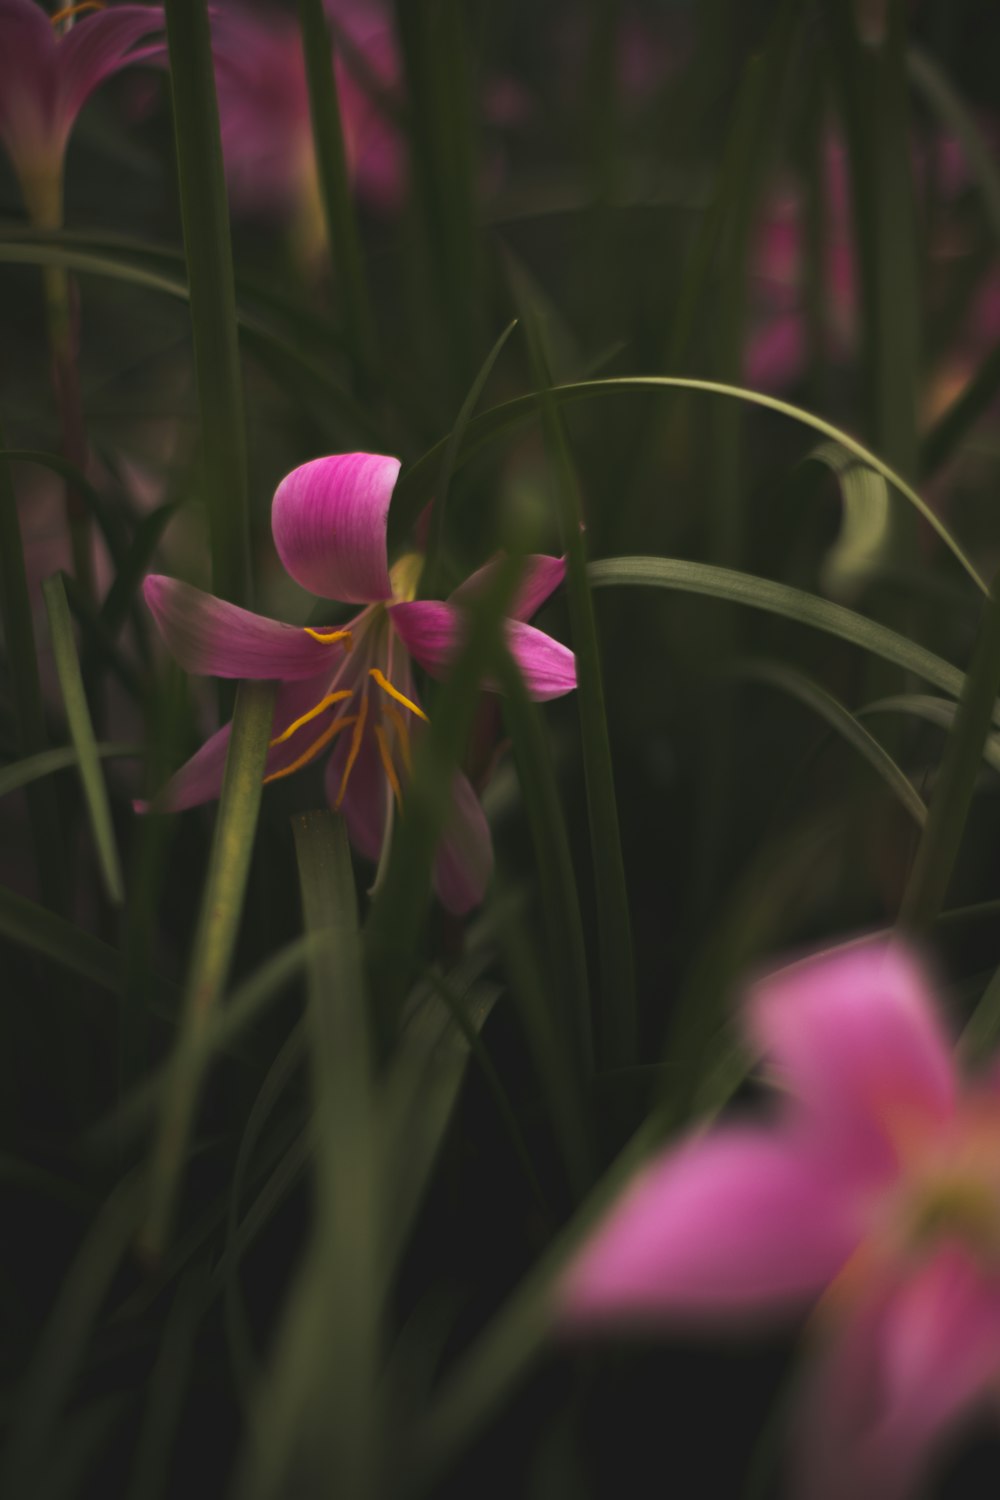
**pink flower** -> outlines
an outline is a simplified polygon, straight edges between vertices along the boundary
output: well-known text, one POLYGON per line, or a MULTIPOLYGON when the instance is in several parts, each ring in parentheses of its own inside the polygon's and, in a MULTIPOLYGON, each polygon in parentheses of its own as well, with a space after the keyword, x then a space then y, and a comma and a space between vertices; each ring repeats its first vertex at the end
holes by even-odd
MULTIPOLYGON (((298 628, 250 613, 176 580, 154 574, 146 579, 144 594, 169 649, 188 671, 220 677, 276 679, 279 684, 264 783, 282 778, 317 759, 331 745, 325 781, 331 804, 343 812, 353 844, 367 859, 379 859, 395 806, 404 807, 414 739, 427 723, 413 684, 413 660, 435 677, 445 676, 465 633, 466 603, 486 577, 490 564, 466 580, 447 602, 414 598, 423 558, 410 552, 388 568, 386 527, 400 462, 388 456, 356 453, 319 458, 296 469, 279 484, 272 506, 272 533, 281 562, 294 580, 315 595, 364 606, 345 626, 335 629, 298 628)), ((525 622, 563 580, 564 561, 538 554, 529 559, 506 626, 507 643, 535 700, 548 700, 570 691, 577 685, 573 652, 525 622)), ((456 771, 449 814, 435 862, 435 889, 447 909, 462 914, 481 900, 492 869, 491 839, 481 807, 468 778, 456 771)), ((219 795, 230 730, 228 725, 211 737, 169 783, 161 805, 177 811, 219 795)))
POLYGON ((930 1460, 966 1418, 993 1405, 1000 1376, 1000 1074, 961 1082, 933 996, 915 959, 896 943, 880 940, 833 951, 783 971, 758 986, 749 1005, 749 1033, 783 1092, 770 1123, 720 1124, 667 1150, 642 1171, 571 1268, 562 1289, 562 1315, 569 1326, 650 1325, 703 1328, 763 1322, 814 1307, 812 1361, 801 1404, 795 1459, 795 1494, 814 1500, 896 1500, 913 1492, 930 1460))
MULTIPOLYGON (((308 92, 299 26, 292 18, 276 12, 268 14, 230 3, 213 15, 213 39, 221 132, 227 180, 234 208, 244 213, 295 217, 309 247, 313 248, 322 231, 308 92)), ((358 194, 381 212, 398 208, 404 192, 403 142, 393 121, 353 73, 337 49, 336 74, 348 169, 358 194)), ((398 91, 401 71, 395 40, 382 5, 373 0, 360 4, 337 0, 327 6, 332 19, 342 28, 378 87, 388 95, 398 91)))
POLYGON ((0 137, 13 163, 32 218, 47 227, 55 227, 61 220, 62 165, 67 142, 77 116, 93 92, 110 76, 133 63, 161 57, 165 44, 145 40, 163 26, 162 8, 128 4, 106 9, 90 0, 57 13, 51 19, 35 0, 0 0, 0 137))

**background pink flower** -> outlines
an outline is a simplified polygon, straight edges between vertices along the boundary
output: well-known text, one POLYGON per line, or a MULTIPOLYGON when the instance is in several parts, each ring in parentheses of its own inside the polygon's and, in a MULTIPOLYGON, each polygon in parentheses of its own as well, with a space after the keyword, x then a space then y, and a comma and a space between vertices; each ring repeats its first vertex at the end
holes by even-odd
POLYGON ((572 1266, 561 1291, 561 1314, 568 1327, 721 1327, 767 1321, 813 1308, 811 1366, 801 1404, 795 1450, 795 1494, 814 1500, 892 1500, 909 1494, 943 1444, 973 1412, 991 1408, 1000 1371, 1000 1094, 995 1077, 961 1082, 937 1007, 916 959, 894 942, 881 940, 837 950, 803 962, 763 982, 749 1000, 748 1031, 780 1096, 768 1123, 720 1124, 667 1150, 639 1175, 572 1266))

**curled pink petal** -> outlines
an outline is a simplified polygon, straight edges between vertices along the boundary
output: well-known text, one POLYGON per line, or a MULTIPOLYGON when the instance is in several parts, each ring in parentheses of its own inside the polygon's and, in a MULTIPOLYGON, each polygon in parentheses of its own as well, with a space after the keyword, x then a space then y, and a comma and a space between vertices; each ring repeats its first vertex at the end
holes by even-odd
POLYGON ((563 1286, 562 1312, 570 1324, 642 1324, 654 1319, 679 1325, 754 1319, 782 1313, 807 1305, 843 1265, 856 1247, 862 1226, 849 1187, 798 1142, 761 1129, 726 1127, 689 1140, 656 1159, 638 1176, 573 1265, 563 1286))
POLYGON ((435 857, 433 875, 434 889, 445 908, 456 915, 463 915, 482 902, 493 871, 493 851, 489 827, 478 798, 468 779, 461 773, 455 773, 452 784, 452 800, 435 857))
POLYGON ((144 582, 144 596, 171 653, 188 672, 219 677, 293 680, 316 677, 338 657, 343 648, 337 643, 323 644, 301 628, 266 618, 221 600, 179 580, 150 574, 144 582))
POLYGON ((150 804, 136 807, 136 811, 179 812, 216 799, 220 795, 232 725, 227 724, 210 737, 174 775, 150 804))
MULTIPOLYGON (((542 606, 564 579, 566 570, 566 558, 533 553, 525 559, 525 567, 509 611, 510 618, 526 621, 542 606)), ((494 557, 473 573, 450 595, 449 603, 468 602, 488 584, 501 560, 494 557)))
POLYGON ((272 527, 276 548, 287 571, 303 587, 320 597, 359 603, 378 602, 392 597, 385 546, 388 511, 401 463, 395 458, 365 453, 351 453, 320 458, 300 466, 283 479, 276 490, 272 508, 272 527))
POLYGON ((97 87, 110 76, 127 65, 160 59, 166 52, 166 40, 150 41, 140 48, 138 44, 165 27, 162 7, 126 4, 106 8, 80 18, 58 42, 58 57, 60 74, 59 95, 61 109, 73 119, 97 87))
POLYGON ((923 971, 914 957, 895 942, 883 940, 852 945, 789 967, 759 984, 749 1002, 749 1032, 782 1085, 793 1094, 797 1111, 813 1123, 816 1132, 856 1155, 859 1170, 893 1174, 914 1143, 914 1134, 937 1129, 954 1115, 957 1082, 951 1051, 923 971))
MULTIPOLYGON (((466 611, 447 602, 424 600, 392 605, 390 611, 393 624, 411 656, 434 677, 444 678, 453 664, 466 630, 466 611)), ((576 687, 575 657, 570 649, 534 627, 517 620, 506 620, 505 627, 507 644, 520 669, 531 697, 541 702, 563 695, 576 687)))

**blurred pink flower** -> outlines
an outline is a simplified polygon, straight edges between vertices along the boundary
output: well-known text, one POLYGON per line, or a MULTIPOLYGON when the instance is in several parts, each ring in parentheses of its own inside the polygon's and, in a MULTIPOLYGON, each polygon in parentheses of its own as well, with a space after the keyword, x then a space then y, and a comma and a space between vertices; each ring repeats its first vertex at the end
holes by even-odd
POLYGON ((162 57, 164 42, 148 42, 148 38, 164 26, 161 7, 129 4, 106 8, 90 0, 49 16, 35 0, 0 0, 0 137, 16 170, 32 220, 46 227, 56 227, 61 221, 63 158, 70 133, 81 109, 101 82, 130 64, 162 57))
MULTIPOLYGON (((229 2, 213 13, 213 40, 220 121, 226 173, 233 206, 239 213, 296 218, 307 248, 314 252, 323 235, 312 137, 308 92, 299 26, 292 17, 229 2)), ((335 66, 348 169, 358 195, 381 213, 399 208, 405 189, 403 142, 394 122, 352 71, 338 47, 335 66)), ((390 96, 399 91, 401 71, 395 40, 387 15, 379 0, 328 0, 327 13, 350 41, 378 89, 390 96)))
MULTIPOLYGON (((176 580, 152 574, 145 582, 145 597, 170 650, 186 670, 215 677, 277 679, 278 691, 264 782, 280 779, 317 759, 332 743, 325 779, 330 803, 343 812, 352 842, 365 857, 378 861, 411 769, 413 741, 427 721, 413 685, 412 660, 436 677, 446 675, 464 634, 467 598, 481 585, 487 570, 473 574, 446 602, 415 599, 423 557, 410 552, 388 569, 386 528, 399 462, 391 457, 358 453, 321 457, 296 469, 279 484, 272 507, 272 529, 278 556, 292 579, 315 595, 365 606, 348 624, 336 629, 299 628, 250 613, 176 580)), ((557 557, 530 557, 505 632, 532 698, 545 701, 571 691, 576 684, 574 655, 568 648, 525 623, 562 581, 565 563, 557 557)), ((481 900, 492 870, 491 834, 469 779, 455 772, 451 807, 435 860, 435 889, 447 909, 462 914, 481 900)), ((219 795, 230 732, 228 725, 214 735, 171 780, 159 805, 177 811, 219 795)))
POLYGON ((760 984, 749 1000, 749 1034, 783 1092, 770 1124, 720 1124, 669 1149, 642 1171, 572 1266, 561 1290, 561 1314, 568 1326, 715 1327, 766 1322, 814 1306, 812 1362, 799 1413, 794 1492, 811 1500, 896 1500, 911 1493, 940 1447, 968 1417, 994 1406, 1000 1373, 1000 1073, 961 1082, 933 995, 915 958, 893 941, 880 940, 832 951, 791 967, 760 984))

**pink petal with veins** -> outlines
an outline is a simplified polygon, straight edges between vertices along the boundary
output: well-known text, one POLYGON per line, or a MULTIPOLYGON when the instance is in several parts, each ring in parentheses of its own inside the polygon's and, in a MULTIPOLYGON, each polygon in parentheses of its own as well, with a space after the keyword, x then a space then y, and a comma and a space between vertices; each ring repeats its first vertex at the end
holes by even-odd
POLYGON ((395 458, 365 453, 349 453, 316 459, 292 471, 278 485, 272 507, 272 527, 276 548, 287 571, 301 586, 320 597, 360 603, 377 602, 391 597, 386 548, 387 517, 401 463, 395 458))
POLYGON ((215 677, 292 680, 313 678, 326 669, 332 672, 344 649, 339 643, 321 643, 301 628, 259 616, 178 580, 160 575, 148 575, 143 586, 144 596, 170 652, 188 672, 215 677))

